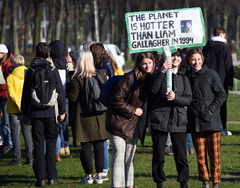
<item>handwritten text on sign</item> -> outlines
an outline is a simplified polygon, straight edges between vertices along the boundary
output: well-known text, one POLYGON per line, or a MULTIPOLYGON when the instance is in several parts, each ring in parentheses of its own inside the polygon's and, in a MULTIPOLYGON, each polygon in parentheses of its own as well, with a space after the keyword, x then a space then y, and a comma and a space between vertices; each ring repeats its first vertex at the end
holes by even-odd
POLYGON ((164 11, 147 12, 133 13, 127 13, 126 18, 128 33, 129 42, 129 46, 133 53, 136 49, 138 51, 140 50, 156 48, 161 48, 165 46, 174 46, 178 47, 186 45, 202 44, 205 43, 204 29, 204 25, 201 12, 201 9, 197 8, 191 9, 184 9, 164 11))

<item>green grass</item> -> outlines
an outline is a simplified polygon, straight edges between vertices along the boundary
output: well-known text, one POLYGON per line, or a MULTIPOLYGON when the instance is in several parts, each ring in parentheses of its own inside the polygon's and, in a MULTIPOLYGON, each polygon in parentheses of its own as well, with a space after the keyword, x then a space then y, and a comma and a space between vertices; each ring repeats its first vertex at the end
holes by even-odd
MULTIPOLYGON (((234 123, 236 124, 228 124, 228 129, 232 131, 233 136, 228 136, 222 137, 221 154, 221 164, 222 182, 220 183, 220 187, 225 188, 240 188, 240 141, 240 124, 234 123)), ((105 182, 101 185, 80 185, 79 182, 84 175, 84 172, 79 157, 81 149, 78 144, 76 148, 72 146, 72 142, 71 131, 70 134, 70 144, 71 156, 61 156, 62 161, 57 163, 58 174, 58 178, 61 183, 60 185, 52 186, 47 187, 59 187, 63 188, 68 187, 93 187, 91 188, 100 187, 110 187, 110 180, 105 182)), ((2 165, 12 160, 12 154, 0 155, 0 187, 33 187, 36 180, 31 165, 25 165, 25 155, 23 138, 21 133, 20 139, 21 137, 22 160, 21 158, 22 166, 16 167, 6 167, 2 165)), ((135 157, 135 171, 134 188, 151 188, 156 187, 152 179, 151 171, 152 149, 152 145, 150 133, 148 131, 147 133, 144 147, 138 144, 135 157)), ((165 161, 164 170, 167 177, 167 181, 163 183, 165 188, 179 188, 179 183, 177 183, 177 173, 173 156, 169 156, 165 155, 165 161)), ((228 121, 240 121, 240 95, 233 94, 229 94, 228 105, 228 121)), ((198 179, 198 175, 196 155, 187 156, 190 170, 190 175, 189 188, 202 188, 202 184, 198 179)), ((111 176, 111 166, 108 174, 111 176)), ((110 162, 111 160, 111 146, 110 148, 110 162)))

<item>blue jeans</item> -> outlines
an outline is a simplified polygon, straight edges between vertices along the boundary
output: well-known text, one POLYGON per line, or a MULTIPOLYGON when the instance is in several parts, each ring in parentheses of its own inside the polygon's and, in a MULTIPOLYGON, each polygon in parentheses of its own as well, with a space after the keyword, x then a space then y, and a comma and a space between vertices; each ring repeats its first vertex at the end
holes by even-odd
POLYGON ((186 148, 188 152, 190 149, 193 149, 192 142, 192 140, 191 133, 186 133, 186 148))
POLYGON ((2 110, 3 116, 3 120, 0 115, 0 126, 1 126, 0 128, 3 141, 3 146, 6 146, 10 148, 13 148, 11 134, 11 130, 9 120, 9 116, 7 112, 7 100, 4 100, 0 101, 0 106, 2 110))
MULTIPOLYGON (((60 128, 61 144, 61 148, 69 147, 69 132, 67 122, 67 118, 66 121, 62 123, 59 123, 60 128)), ((66 112, 68 111, 67 107, 68 101, 68 99, 66 99, 66 112)))
POLYGON ((107 139, 104 143, 104 163, 103 172, 108 173, 109 167, 109 155, 108 148, 107 139))

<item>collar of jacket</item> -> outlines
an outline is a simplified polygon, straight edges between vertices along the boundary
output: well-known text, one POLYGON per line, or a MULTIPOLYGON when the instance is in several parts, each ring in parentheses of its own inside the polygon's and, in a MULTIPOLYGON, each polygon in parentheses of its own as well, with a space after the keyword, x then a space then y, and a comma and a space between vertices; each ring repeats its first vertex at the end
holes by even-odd
POLYGON ((188 72, 187 70, 186 76, 187 74, 187 77, 195 77, 202 74, 207 70, 208 70, 208 67, 205 65, 204 64, 200 70, 196 72, 196 75, 192 70, 191 68, 188 72))

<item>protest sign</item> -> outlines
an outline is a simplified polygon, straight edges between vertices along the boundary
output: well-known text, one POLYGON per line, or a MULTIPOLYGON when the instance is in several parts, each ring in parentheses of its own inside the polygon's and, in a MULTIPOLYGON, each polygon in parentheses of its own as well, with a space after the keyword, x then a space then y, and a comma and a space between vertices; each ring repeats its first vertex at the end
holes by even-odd
POLYGON ((128 35, 128 40, 129 50, 131 54, 140 52, 149 51, 158 51, 159 55, 163 53, 163 49, 161 48, 168 46, 171 52, 175 52, 177 48, 184 48, 198 46, 205 46, 205 32, 204 21, 201 9, 197 7, 197 8, 176 9, 172 10, 154 11, 138 12, 134 12, 126 13, 125 16, 126 23, 128 35))

